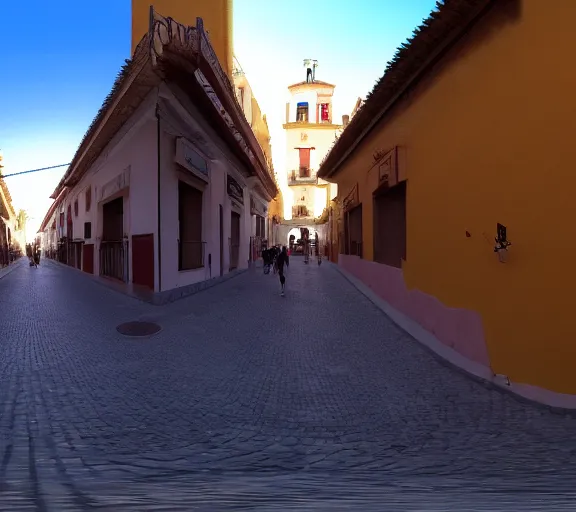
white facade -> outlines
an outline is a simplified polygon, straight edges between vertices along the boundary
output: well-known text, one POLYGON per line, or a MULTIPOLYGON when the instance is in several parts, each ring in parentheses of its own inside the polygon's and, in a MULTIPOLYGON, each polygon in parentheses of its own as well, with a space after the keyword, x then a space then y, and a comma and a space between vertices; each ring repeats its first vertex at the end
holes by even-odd
POLYGON ((333 145, 341 125, 334 122, 333 115, 332 98, 335 86, 317 81, 310 83, 300 83, 289 87, 290 98, 286 106, 286 122, 284 126, 286 134, 286 160, 285 179, 288 187, 283 190, 284 202, 284 216, 286 220, 298 220, 308 224, 322 215, 329 204, 330 199, 337 194, 332 185, 316 177, 316 173, 323 159, 333 145))
POLYGON ((123 197, 123 236, 126 252, 126 282, 138 284, 134 278, 134 263, 144 255, 133 253, 134 237, 150 235, 154 242, 154 291, 158 293, 195 284, 230 272, 231 254, 230 248, 232 211, 240 214, 240 231, 237 269, 248 268, 250 240, 255 211, 267 211, 267 201, 252 189, 258 178, 247 178, 248 172, 227 147, 216 132, 209 127, 198 110, 177 87, 163 84, 153 91, 108 145, 90 169, 74 187, 66 190, 45 222, 42 240, 45 251, 56 250, 56 240, 66 237, 70 214, 72 218, 72 240, 81 242, 82 251, 93 250, 93 268, 86 268, 86 256, 79 256, 80 269, 102 275, 99 253, 103 242, 103 206, 115 199, 123 197), (202 191, 202 226, 203 266, 192 270, 179 270, 179 180, 202 191), (229 175, 242 187, 242 198, 233 198, 228 194, 227 181, 229 175), (207 176, 201 176, 186 152, 195 154, 206 162, 207 176), (85 223, 91 223, 90 236, 85 237, 85 223), (222 233, 220 229, 220 207, 222 207, 222 233), (87 208, 87 197, 91 196, 91 205, 87 208), (160 201, 160 217, 157 209, 160 201))

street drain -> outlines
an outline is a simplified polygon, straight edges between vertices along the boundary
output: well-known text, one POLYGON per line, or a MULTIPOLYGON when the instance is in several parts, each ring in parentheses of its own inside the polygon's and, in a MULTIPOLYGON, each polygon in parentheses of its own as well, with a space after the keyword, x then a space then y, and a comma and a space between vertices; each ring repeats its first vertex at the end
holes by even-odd
POLYGON ((150 322, 145 322, 135 321, 121 324, 116 328, 119 333, 125 336, 134 337, 144 337, 153 335, 159 332, 161 328, 158 324, 150 322))

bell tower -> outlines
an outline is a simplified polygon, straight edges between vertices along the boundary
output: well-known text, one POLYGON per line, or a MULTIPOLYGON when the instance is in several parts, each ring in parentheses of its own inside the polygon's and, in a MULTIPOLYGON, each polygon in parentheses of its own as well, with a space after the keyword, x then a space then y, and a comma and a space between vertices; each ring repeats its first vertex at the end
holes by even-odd
POLYGON ((155 11, 165 17, 169 17, 184 25, 195 26, 197 16, 202 18, 211 43, 223 69, 232 80, 233 64, 233 22, 232 18, 233 0, 132 0, 132 19, 131 54, 133 54, 137 45, 149 29, 150 6, 153 5, 155 11))

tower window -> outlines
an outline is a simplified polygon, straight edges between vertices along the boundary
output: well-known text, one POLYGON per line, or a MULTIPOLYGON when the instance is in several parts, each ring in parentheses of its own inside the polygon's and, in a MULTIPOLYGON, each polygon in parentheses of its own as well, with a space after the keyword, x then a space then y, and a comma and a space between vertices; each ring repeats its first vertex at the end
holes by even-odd
POLYGON ((321 106, 321 122, 330 122, 330 118, 329 105, 328 103, 322 103, 321 106))
POLYGON ((299 122, 308 122, 308 117, 309 119, 308 113, 309 107, 308 102, 299 102, 297 105, 296 121, 299 122))

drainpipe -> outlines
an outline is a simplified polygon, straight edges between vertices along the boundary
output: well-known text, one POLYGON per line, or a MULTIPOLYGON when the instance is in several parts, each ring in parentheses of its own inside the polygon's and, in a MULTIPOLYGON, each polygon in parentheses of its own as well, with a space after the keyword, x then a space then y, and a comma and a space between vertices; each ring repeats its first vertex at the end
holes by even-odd
POLYGON ((160 150, 161 144, 161 123, 158 104, 157 103, 155 112, 157 123, 157 217, 158 261, 158 292, 162 292, 162 262, 161 239, 161 154, 160 150))

